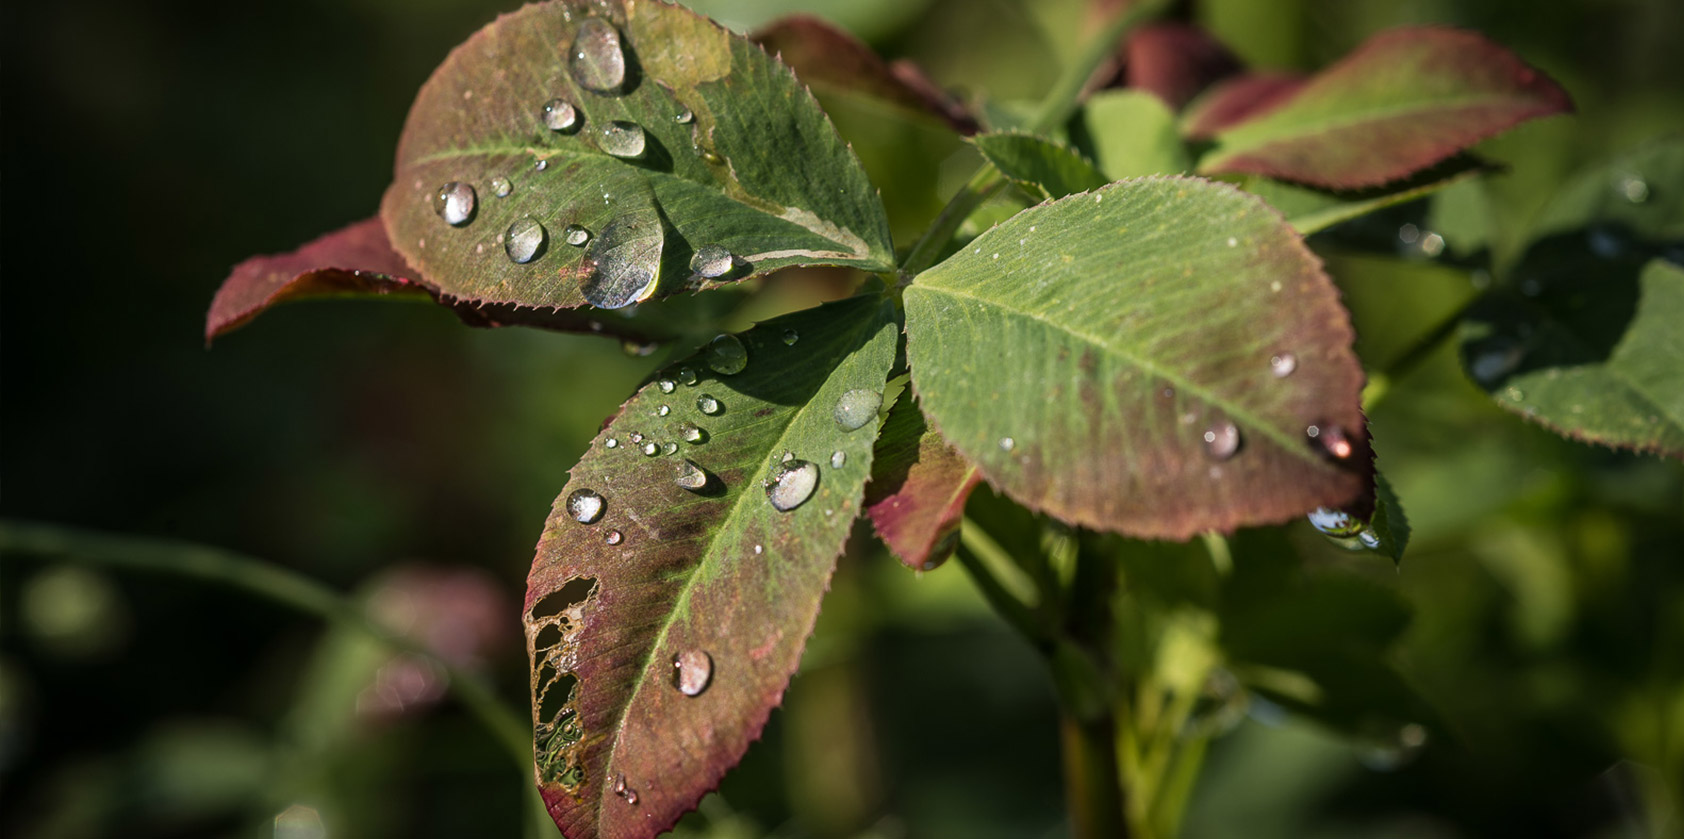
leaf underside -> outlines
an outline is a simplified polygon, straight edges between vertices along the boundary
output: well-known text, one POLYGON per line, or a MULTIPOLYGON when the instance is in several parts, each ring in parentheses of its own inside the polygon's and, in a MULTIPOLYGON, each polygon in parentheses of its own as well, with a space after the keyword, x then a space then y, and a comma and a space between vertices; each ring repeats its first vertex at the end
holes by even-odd
POLYGON ((853 431, 839 426, 834 406, 851 390, 880 395, 895 357, 898 330, 892 306, 877 298, 855 298, 771 321, 741 335, 748 366, 734 375, 715 373, 702 356, 676 365, 629 400, 573 470, 542 536, 528 582, 526 624, 532 671, 537 780, 552 815, 567 837, 650 837, 668 828, 718 782, 757 736, 795 669, 838 555, 860 510, 878 424, 875 404, 853 431), (763 484, 789 453, 819 469, 812 496, 786 513, 775 509, 763 484), (711 676, 694 697, 675 687, 675 662, 705 654, 711 676), (598 519, 581 524, 569 509, 568 498, 581 489, 597 493, 605 505, 598 519), (688 459, 706 480, 694 490, 680 486, 688 459))
POLYGON ((877 534, 903 564, 916 571, 931 570, 943 563, 955 549, 966 502, 981 479, 976 469, 929 427, 907 390, 892 408, 877 441, 871 482, 867 486, 865 505, 877 534))
POLYGON ((1350 322, 1319 262, 1280 216, 1254 197, 1231 187, 1190 178, 1150 178, 1120 183, 1023 211, 915 280, 904 292, 912 381, 931 424, 989 480, 1019 502, 1072 523, 1144 537, 1183 539, 1199 532, 1284 521, 1319 506, 1342 506, 1369 494, 1371 463, 1359 400, 1363 376, 1353 352, 1350 322))
MULTIPOLYGON (((1373 37, 1348 56, 1311 79, 1285 99, 1215 133, 1215 147, 1198 165, 1202 173, 1250 173, 1336 188, 1373 186, 1406 176, 1526 120, 1572 110, 1568 96, 1556 83, 1506 50, 1475 33, 1440 27, 1394 29, 1373 37)), ((1194 118, 1196 130, 1209 130, 1208 111, 1194 118)))
POLYGON ((470 300, 557 307, 622 305, 705 282, 743 279, 793 265, 841 265, 881 271, 892 267, 892 247, 881 203, 856 159, 796 77, 757 46, 682 7, 638 0, 551 0, 502 16, 453 51, 418 93, 400 143, 394 179, 380 213, 402 257, 451 295, 470 300), (466 220, 453 225, 436 210, 435 196, 452 182, 471 186, 476 196, 466 220), (515 262, 505 251, 515 227, 534 221, 545 230, 528 262, 515 262), (720 247, 732 255, 728 269, 715 278, 691 268, 695 252, 720 247), (546 115, 551 100, 563 102, 572 122, 546 115), (507 180, 507 197, 495 194, 507 180))

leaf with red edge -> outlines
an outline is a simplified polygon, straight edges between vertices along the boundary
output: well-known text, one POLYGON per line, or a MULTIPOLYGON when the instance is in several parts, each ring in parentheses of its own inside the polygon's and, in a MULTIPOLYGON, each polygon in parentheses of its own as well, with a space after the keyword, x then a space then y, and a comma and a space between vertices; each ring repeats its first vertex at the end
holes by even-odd
POLYGON ((532 680, 537 782, 554 819, 570 839, 650 837, 668 828, 714 786, 757 737, 795 669, 835 564, 858 514, 872 462, 882 391, 895 360, 899 330, 893 305, 882 297, 859 297, 780 318, 719 342, 643 387, 592 443, 554 505, 529 576, 525 618, 532 680))
POLYGON ((930 79, 918 65, 910 61, 885 62, 871 48, 851 34, 816 16, 793 15, 778 19, 749 34, 749 38, 790 66, 801 80, 812 87, 871 97, 916 114, 936 119, 960 134, 971 135, 980 130, 979 121, 966 106, 930 79))
POLYGON ((1300 75, 1284 73, 1249 73, 1225 80, 1215 85, 1188 105, 1181 118, 1181 131, 1187 138, 1196 140, 1207 139, 1219 131, 1260 115, 1290 99, 1307 81, 1300 75))
POLYGON ((1127 86, 1153 93, 1173 110, 1179 110, 1207 87, 1240 71, 1242 67, 1240 60, 1223 44, 1201 27, 1179 22, 1160 22, 1141 26, 1127 40, 1125 74, 1127 86))
POLYGON ((1353 351, 1351 322, 1321 264, 1283 218, 1259 199, 1230 186, 1189 178, 1146 178, 1114 184, 1027 210, 978 237, 958 253, 918 277, 904 290, 908 360, 919 403, 932 425, 994 485, 1021 504, 1075 524, 1149 538, 1183 539, 1199 532, 1286 521, 1320 506, 1346 505, 1371 492, 1372 464, 1359 400, 1364 376, 1353 351))
MULTIPOLYGON (((1244 172, 1338 188, 1373 186, 1411 174, 1527 120, 1572 111, 1568 95, 1555 82, 1502 47, 1476 33, 1444 27, 1418 27, 1387 31, 1370 39, 1349 55, 1309 80, 1290 97, 1215 131, 1213 149, 1199 163, 1200 172, 1244 172)), ((1209 112, 1203 110, 1196 127, 1209 131, 1209 112)))
POLYGON ((951 555, 955 549, 966 502, 982 478, 976 469, 929 427, 907 390, 892 408, 877 441, 871 482, 867 486, 865 505, 877 533, 901 562, 913 570, 925 571, 935 569, 951 555))

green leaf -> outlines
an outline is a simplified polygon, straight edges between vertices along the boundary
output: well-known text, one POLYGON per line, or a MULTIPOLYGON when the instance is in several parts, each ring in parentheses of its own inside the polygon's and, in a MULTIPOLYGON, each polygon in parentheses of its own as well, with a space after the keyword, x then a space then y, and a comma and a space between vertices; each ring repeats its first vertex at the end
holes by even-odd
POLYGON ((1279 102, 1216 132, 1214 148, 1199 162, 1199 172, 1244 172, 1337 188, 1373 186, 1416 172, 1526 120, 1571 111, 1570 99, 1558 85, 1505 49, 1475 33, 1440 27, 1394 29, 1376 36, 1279 102))
POLYGON ((650 837, 670 827, 737 762, 779 702, 816 617, 820 599, 860 507, 878 425, 878 403, 896 354, 897 328, 893 307, 881 298, 860 297, 767 322, 736 338, 726 336, 641 389, 594 441, 555 503, 528 580, 526 624, 532 671, 537 778, 553 817, 568 837, 650 837), (797 492, 802 477, 817 475, 809 496, 797 492), (782 483, 766 484, 782 471, 790 474, 782 483))
POLYGON ((1528 248, 1504 279, 1471 307, 1461 352, 1470 377, 1501 406, 1576 440, 1684 458, 1684 347, 1678 326, 1684 318, 1684 188, 1684 141, 1674 140, 1655 144, 1574 178, 1542 212, 1528 248))
POLYGON ((398 253, 445 293, 463 300, 549 307, 622 306, 688 285, 745 278, 792 265, 846 265, 877 271, 893 268, 892 247, 881 202, 849 149, 793 74, 752 43, 681 7, 655 3, 554 0, 505 15, 456 48, 418 93, 400 143, 395 176, 380 213, 398 253), (457 183, 457 204, 439 211, 441 189, 457 183))
POLYGON ((893 407, 877 441, 872 478, 867 487, 865 506, 877 533, 904 565, 918 571, 932 570, 948 558, 956 547, 967 500, 981 480, 977 470, 926 424, 909 391, 904 391, 893 407))
POLYGON ((909 361, 921 406, 936 429, 995 485, 1021 503, 1072 523, 1150 538, 1184 538, 1201 531, 1283 521, 1320 506, 1341 506, 1369 490, 1367 436, 1358 403, 1363 374, 1351 349, 1352 331, 1336 290, 1291 227, 1258 199, 1229 186, 1189 178, 1150 178, 1124 182, 1024 211, 919 277, 904 291, 909 361))
POLYGON ((1323 190, 1291 184, 1259 176, 1245 176, 1237 185, 1257 195, 1280 211, 1300 234, 1307 235, 1384 208, 1423 197, 1468 180, 1489 169, 1472 158, 1458 157, 1402 181, 1382 187, 1357 190, 1323 190))
POLYGON ((1388 556, 1396 562, 1401 562, 1410 537, 1410 527, 1402 506, 1390 484, 1378 471, 1375 476, 1376 498, 1374 515, 1370 523, 1370 529, 1374 532, 1375 542, 1370 548, 1388 556))
POLYGON ((1173 174, 1190 171, 1191 165, 1177 129, 1175 117, 1161 99, 1149 93, 1136 90, 1102 91, 1089 98, 1083 107, 1079 129, 1086 135, 1078 146, 1091 154, 1109 181, 1156 174, 1173 174))
POLYGON ((1105 184, 1108 179, 1076 151, 1053 141, 1026 133, 999 132, 976 135, 970 139, 987 160, 998 168, 1006 177, 1039 198, 1056 198, 1096 188, 1105 184))

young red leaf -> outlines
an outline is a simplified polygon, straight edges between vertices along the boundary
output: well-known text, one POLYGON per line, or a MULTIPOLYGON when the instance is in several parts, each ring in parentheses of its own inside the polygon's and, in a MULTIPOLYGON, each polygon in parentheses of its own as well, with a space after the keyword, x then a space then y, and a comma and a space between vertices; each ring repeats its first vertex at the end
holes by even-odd
MULTIPOLYGON (((1502 47, 1475 33, 1442 27, 1396 29, 1375 36, 1339 62, 1309 80, 1288 99, 1216 130, 1214 148, 1200 163, 1200 172, 1245 172, 1337 188, 1373 186, 1411 174, 1527 120, 1570 111, 1573 107, 1564 89, 1502 47)), ((1201 130, 1212 130, 1210 112, 1203 108, 1193 124, 1201 130)))
POLYGON ((916 571, 932 570, 946 560, 954 551, 966 502, 981 478, 977 470, 928 426, 908 390, 894 405, 877 442, 872 479, 867 487, 865 505, 877 533, 901 562, 916 571))
POLYGON ((955 131, 968 136, 980 130, 977 118, 960 102, 929 78, 919 66, 909 61, 884 62, 872 49, 849 33, 815 16, 793 15, 776 20, 748 36, 792 68, 803 82, 816 88, 825 88, 872 97, 909 111, 937 119, 955 131))
POLYGON ((1126 50, 1125 76, 1127 86, 1151 92, 1162 100, 1173 110, 1179 110, 1209 86, 1240 71, 1242 66, 1238 58, 1204 29, 1188 24, 1176 22, 1162 22, 1142 26, 1129 37, 1126 50))
POLYGON ((1297 74, 1275 73, 1251 73, 1237 76, 1218 83, 1189 104, 1181 119, 1182 133, 1190 139, 1199 140, 1206 139, 1228 127, 1256 117, 1291 98, 1307 81, 1297 74))
POLYGON ((554 819, 570 839, 650 837, 669 828, 738 761, 780 699, 814 624, 820 599, 857 515, 871 466, 883 388, 895 359, 898 336, 894 307, 882 298, 862 296, 768 322, 740 336, 722 336, 699 355, 672 368, 629 400, 573 470, 546 525, 528 581, 526 628, 531 655, 537 781, 554 819))

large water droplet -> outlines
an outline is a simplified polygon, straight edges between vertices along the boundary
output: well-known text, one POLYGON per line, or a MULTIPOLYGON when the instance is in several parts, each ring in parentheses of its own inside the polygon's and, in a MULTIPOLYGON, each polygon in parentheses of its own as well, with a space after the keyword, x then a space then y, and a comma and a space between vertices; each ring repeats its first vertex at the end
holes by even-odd
POLYGON ((882 404, 882 396, 880 392, 867 389, 852 389, 844 393, 838 400, 833 410, 833 417, 838 426, 847 431, 853 431, 861 428, 875 418, 882 404))
POLYGON ((627 65, 619 31, 611 22, 597 17, 588 17, 582 23, 570 50, 570 68, 574 79, 580 86, 597 93, 617 93, 625 81, 627 65))
POLYGON ((620 120, 614 120, 601 125, 597 132, 598 145, 604 153, 618 158, 635 159, 643 156, 646 146, 646 136, 642 127, 636 123, 620 120))
POLYGON ((657 386, 660 391, 665 394, 672 394, 676 389, 676 384, 672 379, 662 378, 657 381, 657 386))
POLYGON ((1239 429, 1232 421, 1222 420, 1212 425, 1204 431, 1202 437, 1207 455, 1218 460, 1225 460, 1235 455, 1240 448, 1241 438, 1239 429))
POLYGON ((544 123, 550 130, 560 132, 570 131, 578 126, 578 111, 571 103, 559 98, 555 98, 546 103, 542 110, 542 118, 544 123))
POLYGON ((1365 528, 1364 522, 1341 510, 1323 507, 1315 510, 1308 514, 1308 520, 1315 529, 1326 535, 1339 538, 1347 538, 1358 534, 1365 528))
POLYGON ((678 690, 686 696, 695 697, 704 692, 711 682, 713 664, 710 654, 701 650, 688 650, 673 656, 672 663, 674 670, 673 681, 678 690))
POLYGON ((1291 374, 1296 370, 1297 364, 1296 355, 1289 353, 1283 353, 1270 357, 1270 368, 1273 375, 1277 378, 1283 378, 1291 374))
POLYGON ((564 240, 570 245, 576 247, 581 247, 588 243, 591 237, 590 231, 581 225, 575 224, 570 224, 564 230, 564 240))
POLYGON ((705 362, 710 369, 723 375, 732 375, 740 372, 746 368, 749 354, 740 339, 730 334, 721 334, 713 339, 707 346, 705 352, 705 362))
POLYGON ((722 406, 720 402, 709 394, 702 394, 697 400, 697 406, 699 410, 708 415, 716 415, 722 412, 722 406))
POLYGON ((661 444, 661 449, 663 454, 668 455, 674 454, 678 449, 677 443, 670 441, 666 441, 661 444))
POLYGON ((644 443, 641 450, 646 456, 653 457, 659 455, 661 451, 660 445, 654 441, 644 443))
POLYGON ((663 242, 658 220, 625 217, 609 223, 591 245, 590 256, 595 268, 583 279, 581 290, 588 303, 601 308, 618 309, 643 301, 653 294, 656 287, 663 242))
POLYGON ((602 496, 592 490, 582 489, 570 493, 566 501, 566 507, 569 514, 574 520, 584 524, 590 524, 599 520, 605 511, 606 503, 602 496))
POLYGON ((546 242, 547 232, 540 222, 530 217, 523 217, 514 221, 507 230, 504 241, 505 251, 510 260, 518 264, 526 264, 535 259, 542 251, 546 242))
POLYGON ((692 272, 704 278, 713 279, 724 277, 731 272, 734 266, 734 258, 730 251, 718 245, 707 245, 699 249, 693 254, 690 264, 692 272))
POLYGON ((815 464, 799 459, 794 459, 779 464, 774 470, 771 483, 767 488, 767 495, 773 507, 780 512, 788 512, 798 507, 812 496, 819 480, 819 469, 815 464))
POLYGON ((619 446, 619 442, 616 438, 610 437, 605 440, 604 444, 605 448, 614 449, 619 446))
POLYGON ((508 178, 497 177, 492 179, 490 183, 493 192, 496 197, 506 197, 512 193, 512 183, 508 178))
POLYGON ((705 437, 705 431, 694 423, 686 421, 679 424, 678 428, 678 432, 681 438, 690 443, 699 443, 703 441, 705 437))
POLYGON ((709 474, 695 462, 685 458, 677 464, 675 482, 679 487, 693 491, 705 490, 710 482, 709 474))
POLYGON ((474 216, 477 203, 477 196, 472 186, 464 182, 452 181, 441 186, 434 196, 433 205, 435 212, 451 226, 460 226, 467 224, 474 216))

